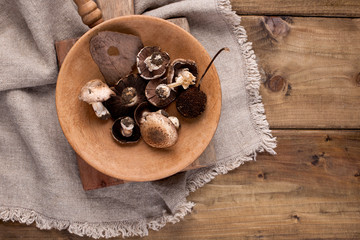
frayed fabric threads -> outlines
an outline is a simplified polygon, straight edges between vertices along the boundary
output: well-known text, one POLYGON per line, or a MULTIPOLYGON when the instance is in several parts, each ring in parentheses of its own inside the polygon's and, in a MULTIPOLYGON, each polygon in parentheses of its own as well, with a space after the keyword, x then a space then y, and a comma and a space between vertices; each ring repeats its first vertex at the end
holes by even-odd
POLYGON ((103 238, 110 238, 120 236, 124 237, 141 236, 148 236, 148 229, 157 231, 164 227, 168 223, 172 223, 174 224, 180 221, 186 215, 190 213, 195 204, 192 202, 184 202, 178 206, 178 208, 173 215, 164 212, 162 216, 146 220, 140 220, 132 222, 126 221, 119 222, 95 223, 86 222, 84 223, 71 223, 68 221, 62 221, 48 217, 29 209, 9 207, 10 208, 0 207, 0 219, 4 221, 8 221, 24 223, 28 225, 35 223, 37 228, 44 230, 56 229, 61 230, 67 229, 71 233, 81 236, 88 236, 96 239, 103 238))

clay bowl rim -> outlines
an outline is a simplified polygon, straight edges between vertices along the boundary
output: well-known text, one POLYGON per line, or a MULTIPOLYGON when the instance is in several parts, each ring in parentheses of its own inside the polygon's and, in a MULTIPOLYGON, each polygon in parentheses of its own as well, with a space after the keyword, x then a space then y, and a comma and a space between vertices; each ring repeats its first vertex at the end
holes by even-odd
MULTIPOLYGON (((65 68, 60 69, 57 81, 56 90, 56 108, 59 122, 63 132, 67 140, 76 153, 88 164, 97 170, 109 176, 127 181, 138 182, 150 181, 162 179, 178 173, 196 160, 203 152, 209 144, 215 133, 219 123, 221 110, 222 98, 220 81, 214 64, 212 67, 214 69, 213 73, 216 79, 212 80, 218 84, 219 88, 219 95, 217 96, 218 112, 214 113, 216 115, 215 128, 212 129, 211 137, 206 140, 206 144, 204 146, 193 159, 186 161, 180 161, 176 168, 173 168, 166 171, 158 172, 155 174, 146 175, 134 177, 130 174, 126 175, 115 172, 95 163, 87 158, 84 154, 84 149, 78 148, 76 141, 71 135, 67 129, 63 120, 59 115, 61 100, 59 96, 59 83, 62 77, 65 73, 61 70, 65 68)), ((80 37, 68 53, 63 63, 63 67, 67 62, 71 61, 76 50, 87 37, 93 33, 99 31, 102 29, 106 30, 106 26, 110 26, 119 22, 138 18, 138 19, 146 21, 156 21, 176 29, 181 32, 180 35, 187 35, 187 37, 192 38, 192 41, 195 42, 200 49, 199 52, 207 55, 208 59, 211 58, 205 49, 198 40, 189 33, 180 27, 170 22, 160 18, 150 16, 134 15, 129 16, 124 16, 111 19, 106 21, 87 31, 84 35, 80 37)), ((180 139, 181 135, 179 135, 180 139)))

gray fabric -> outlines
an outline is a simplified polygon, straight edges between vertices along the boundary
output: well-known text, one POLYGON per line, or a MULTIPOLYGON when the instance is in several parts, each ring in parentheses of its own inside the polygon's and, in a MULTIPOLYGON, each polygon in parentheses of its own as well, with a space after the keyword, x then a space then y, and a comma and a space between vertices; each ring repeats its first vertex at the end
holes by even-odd
MULTIPOLYGON (((266 121, 262 115, 256 120, 251 105, 256 103, 260 115, 262 110, 261 103, 251 100, 257 89, 255 85, 253 94, 247 87, 249 68, 245 62, 245 55, 232 28, 232 25, 220 11, 216 0, 186 1, 135 1, 136 14, 146 14, 164 18, 187 17, 192 34, 202 43, 212 57, 219 48, 226 46, 231 49, 231 54, 222 54, 215 62, 221 81, 223 96, 221 119, 214 140, 217 165, 211 168, 201 169, 178 174, 160 181, 141 183, 131 183, 85 192, 82 188, 74 152, 66 141, 58 122, 55 106, 55 94, 56 80, 58 72, 53 41, 82 36, 87 31, 76 11, 75 5, 69 0, 0 0, 0 99, 0 218, 7 220, 18 220, 13 216, 8 217, 12 210, 28 209, 32 214, 63 223, 63 228, 71 228, 71 224, 120 222, 139 223, 168 214, 176 213, 181 205, 185 203, 188 192, 193 190, 209 181, 217 173, 223 173, 237 166, 239 160, 243 161, 251 159, 255 151, 265 149, 271 152, 274 145, 267 144, 264 139, 272 140, 266 121), (221 162, 227 162, 234 165, 221 170, 221 162)), ((78 234, 96 237, 103 236, 90 233, 72 230, 78 234)), ((47 228, 56 227, 56 224, 46 226, 38 222, 39 227, 47 228)), ((115 233, 105 236, 115 236, 121 234, 122 229, 115 233)), ((145 235, 145 230, 133 234, 145 235)))

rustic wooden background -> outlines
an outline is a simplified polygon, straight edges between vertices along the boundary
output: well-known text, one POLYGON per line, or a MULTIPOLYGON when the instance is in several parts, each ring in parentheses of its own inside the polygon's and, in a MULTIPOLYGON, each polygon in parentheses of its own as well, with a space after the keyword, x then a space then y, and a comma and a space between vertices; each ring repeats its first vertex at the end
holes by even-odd
MULTIPOLYGON (((253 44, 263 76, 261 90, 269 124, 278 140, 277 157, 259 153, 256 162, 248 163, 226 175, 220 176, 204 187, 191 194, 189 199, 197 203, 192 213, 176 225, 169 224, 159 232, 150 231, 150 236, 142 239, 156 240, 179 239, 360 239, 360 0, 232 0, 233 8, 242 18, 242 24, 247 31, 249 39, 253 44)), ((88 239, 75 236, 65 231, 42 231, 33 226, 28 226, 17 223, 4 223, 0 222, 0 239, 88 239)))

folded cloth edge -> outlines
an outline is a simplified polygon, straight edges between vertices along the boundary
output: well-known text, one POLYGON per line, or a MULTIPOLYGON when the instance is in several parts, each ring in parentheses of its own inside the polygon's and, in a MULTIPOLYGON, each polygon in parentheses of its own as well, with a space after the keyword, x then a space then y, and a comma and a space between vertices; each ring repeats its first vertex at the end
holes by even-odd
MULTIPOLYGON (((246 86, 250 108, 251 115, 253 119, 254 126, 258 131, 261 141, 258 147, 244 156, 236 156, 229 160, 204 169, 187 180, 186 187, 187 195, 209 182, 218 175, 227 173, 243 164, 244 162, 254 160, 257 152, 267 151, 271 154, 276 154, 273 149, 276 148, 276 138, 273 137, 268 123, 266 119, 264 107, 261 101, 261 97, 259 93, 260 81, 260 76, 255 55, 250 42, 247 42, 247 35, 245 30, 240 24, 241 18, 235 12, 231 10, 231 4, 229 0, 218 0, 218 10, 225 19, 237 39, 240 48, 243 54, 247 70, 246 75, 246 86)), ((119 236, 125 237, 138 236, 148 236, 148 229, 158 230, 165 226, 167 222, 174 223, 179 222, 184 216, 190 213, 195 203, 186 200, 177 206, 174 215, 164 212, 162 216, 156 217, 150 219, 131 222, 126 221, 118 222, 98 223, 72 222, 54 219, 30 209, 11 207, 0 207, 0 219, 7 221, 15 221, 28 224, 36 223, 36 226, 41 229, 55 229, 62 230, 66 229, 71 233, 81 236, 87 236, 95 238, 99 238, 103 237, 107 238, 119 236)))

